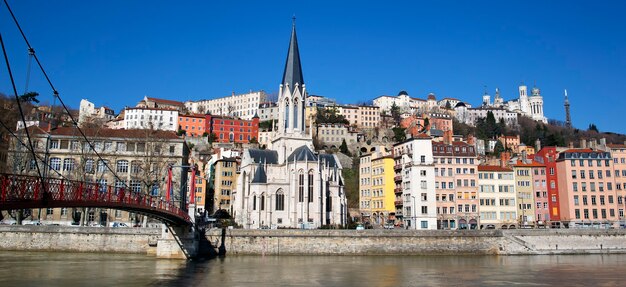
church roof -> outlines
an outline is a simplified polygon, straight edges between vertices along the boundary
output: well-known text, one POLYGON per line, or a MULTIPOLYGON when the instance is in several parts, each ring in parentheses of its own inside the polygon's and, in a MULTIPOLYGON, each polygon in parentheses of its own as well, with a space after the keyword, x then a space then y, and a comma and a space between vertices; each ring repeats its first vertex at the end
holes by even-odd
POLYGON ((278 155, 277 151, 272 150, 250 149, 248 151, 255 163, 257 163, 278 164, 278 155))
POLYGON ((267 183, 267 175, 264 168, 262 163, 259 163, 254 175, 253 180, 252 178, 252 183, 267 183))
POLYGON ((289 156, 288 158, 288 162, 297 161, 317 161, 317 158, 315 154, 310 150, 308 146, 304 145, 303 145, 294 150, 289 156))
POLYGON ((338 165, 333 154, 320 154, 319 156, 321 161, 322 159, 325 163, 326 164, 331 167, 338 167, 338 165))
POLYGON ((291 91, 293 92, 295 84, 298 83, 302 92, 301 88, 304 83, 301 65, 298 46, 296 34, 295 23, 295 17, 294 19, 290 42, 283 77, 281 84, 285 85, 288 84, 291 91))

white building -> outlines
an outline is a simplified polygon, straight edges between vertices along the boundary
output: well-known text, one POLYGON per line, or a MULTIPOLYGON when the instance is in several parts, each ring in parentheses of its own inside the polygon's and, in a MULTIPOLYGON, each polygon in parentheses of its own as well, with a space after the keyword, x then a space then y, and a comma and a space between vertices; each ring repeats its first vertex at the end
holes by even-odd
MULTIPOLYGON (((436 105, 436 100, 434 103, 430 103, 426 100, 415 98, 410 97, 406 91, 402 91, 396 96, 391 96, 385 95, 378 97, 373 100, 373 105, 379 107, 381 113, 386 112, 384 113, 390 114, 391 108, 394 104, 400 108, 400 111, 403 115, 408 116, 418 113, 428 112, 429 103, 432 106, 436 105)), ((432 102, 435 99, 431 99, 432 102)))
POLYGON ((503 108, 487 107, 471 108, 467 108, 463 103, 459 103, 455 108, 455 116, 458 121, 465 123, 469 125, 475 125, 478 119, 487 117, 488 112, 492 112, 497 123, 503 120, 509 126, 516 126, 518 123, 518 113, 507 110, 503 108))
POLYGON ((258 110, 259 121, 265 121, 273 119, 278 119, 278 115, 279 109, 277 103, 273 102, 266 102, 260 104, 258 110))
POLYGON ((150 108, 143 108, 138 107, 134 108, 126 108, 124 116, 124 129, 149 129, 171 131, 176 131, 178 128, 178 110, 173 110, 150 108))
POLYGON ((400 184, 402 191, 403 220, 405 228, 410 229, 424 229, 437 230, 436 199, 435 179, 434 166, 434 161, 432 149, 432 141, 430 137, 424 135, 419 137, 409 139, 403 142, 395 144, 393 148, 394 157, 401 168, 396 174, 395 181, 400 184))
POLYGON ((302 73, 294 23, 288 53, 287 61, 279 93, 279 117, 276 129, 273 133, 271 145, 268 149, 244 149, 236 188, 233 192, 233 218, 246 229, 267 227, 276 228, 282 227, 301 228, 318 228, 324 225, 344 226, 347 222, 347 205, 341 172, 342 167, 337 157, 331 154, 317 154, 313 152, 313 143, 311 135, 305 133, 305 111, 307 100, 307 94, 302 73))
POLYGON ((189 101, 185 102, 185 106, 191 113, 209 113, 213 115, 217 115, 237 117, 247 120, 251 120, 257 112, 260 104, 266 102, 267 96, 264 91, 251 92, 243 94, 235 94, 234 92, 229 96, 214 99, 195 101, 189 101))
POLYGON ((88 121, 96 122, 97 121, 103 123, 114 119, 115 117, 114 110, 104 106, 95 109, 95 105, 91 102, 83 98, 80 102, 78 123, 82 124, 88 121))
POLYGON ((339 148, 344 140, 346 143, 350 151, 355 151, 357 148, 357 132, 350 129, 350 126, 345 124, 317 124, 317 138, 321 145, 323 149, 330 148, 339 148))

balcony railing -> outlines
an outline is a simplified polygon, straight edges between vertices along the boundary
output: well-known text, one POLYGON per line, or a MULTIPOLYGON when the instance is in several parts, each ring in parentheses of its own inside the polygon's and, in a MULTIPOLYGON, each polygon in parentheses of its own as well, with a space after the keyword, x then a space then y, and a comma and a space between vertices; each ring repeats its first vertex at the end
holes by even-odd
POLYGON ((402 193, 403 189, 401 188, 395 188, 394 191, 395 194, 399 194, 402 193))
POLYGON ((394 177, 394 181, 397 182, 403 181, 402 180, 402 176, 400 175, 398 175, 394 177))
POLYGON ((397 200, 395 201, 394 202, 395 206, 401 206, 403 205, 403 201, 401 200, 397 200))

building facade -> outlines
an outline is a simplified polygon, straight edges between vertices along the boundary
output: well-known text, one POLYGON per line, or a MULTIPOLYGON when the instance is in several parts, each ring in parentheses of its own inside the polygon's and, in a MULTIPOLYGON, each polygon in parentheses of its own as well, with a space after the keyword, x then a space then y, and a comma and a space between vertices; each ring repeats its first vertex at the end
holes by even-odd
POLYGON ((614 169, 613 173, 615 182, 615 187, 617 198, 617 209, 618 218, 620 222, 620 226, 626 226, 626 219, 625 215, 626 205, 626 144, 610 144, 606 146, 608 147, 613 159, 613 165, 614 169))
POLYGON ((235 94, 234 92, 229 96, 214 99, 195 101, 188 101, 183 104, 190 112, 203 114, 208 113, 218 116, 237 117, 247 120, 251 120, 256 115, 261 103, 267 102, 267 94, 263 91, 252 91, 242 94, 235 94))
POLYGON ((396 172, 394 178, 396 186, 400 186, 402 199, 402 214, 403 226, 408 229, 437 229, 436 198, 434 163, 431 138, 427 136, 420 136, 398 143, 393 146, 395 165, 399 165, 400 169, 394 168, 396 172))
POLYGON ((138 107, 134 108, 127 108, 124 112, 124 122, 123 120, 124 129, 147 129, 169 131, 176 131, 178 127, 178 122, 179 114, 178 110, 143 107, 138 107))
POLYGON ((185 135, 189 137, 201 137, 206 131, 205 115, 195 114, 189 114, 185 115, 178 115, 178 130, 185 130, 185 135))
POLYGON ((608 228, 619 223, 616 189, 613 164, 614 160, 609 152, 597 151, 590 149, 570 149, 560 153, 557 161, 558 181, 560 197, 561 219, 562 223, 570 228, 585 227, 593 227, 608 228))
POLYGON ((544 219, 550 221, 551 227, 560 227, 560 201, 559 182, 558 178, 559 174, 557 171, 557 166, 558 152, 556 147, 542 147, 535 155, 535 161, 546 166, 546 176, 548 196, 549 218, 544 219))
POLYGON ((479 187, 479 211, 480 215, 481 229, 508 228, 516 228, 518 223, 517 214, 515 182, 513 170, 509 168, 499 166, 483 165, 478 166, 479 177, 478 181, 479 187))
POLYGON ((478 207, 479 203, 478 198, 478 171, 477 173, 478 162, 475 151, 473 146, 463 142, 455 142, 449 143, 437 142, 433 142, 432 146, 435 168, 434 167, 438 224, 438 229, 478 229, 480 222, 478 207))
POLYGON ((229 142, 240 143, 248 143, 253 139, 259 140, 259 117, 254 117, 250 120, 221 116, 214 116, 210 114, 205 114, 205 131, 209 134, 215 134, 215 142, 225 143, 229 142))

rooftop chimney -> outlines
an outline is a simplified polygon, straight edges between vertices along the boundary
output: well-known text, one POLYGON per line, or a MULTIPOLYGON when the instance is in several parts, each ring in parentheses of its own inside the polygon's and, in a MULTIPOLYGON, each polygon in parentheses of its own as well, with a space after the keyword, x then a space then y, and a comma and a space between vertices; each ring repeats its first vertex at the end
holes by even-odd
POLYGON ((581 139, 580 142, 580 148, 583 149, 587 148, 587 141, 585 139, 581 139))
POLYGON ((511 154, 508 152, 502 152, 500 155, 500 163, 501 167, 506 167, 508 163, 508 162, 511 158, 511 154))
POLYGON ((467 139, 467 143, 470 145, 474 145, 475 143, 475 137, 474 139, 473 135, 469 134, 471 135, 468 135, 467 139))

